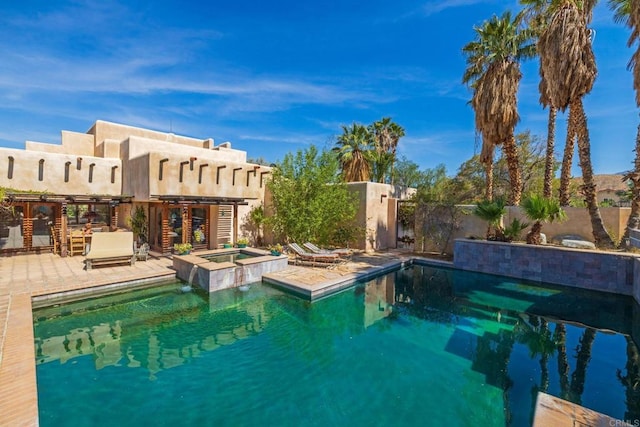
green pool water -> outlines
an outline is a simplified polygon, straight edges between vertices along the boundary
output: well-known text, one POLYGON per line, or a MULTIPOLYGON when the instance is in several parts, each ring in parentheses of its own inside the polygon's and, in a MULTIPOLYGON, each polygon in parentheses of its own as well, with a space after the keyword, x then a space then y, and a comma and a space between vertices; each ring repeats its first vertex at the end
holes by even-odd
POLYGON ((312 303, 257 283, 245 292, 232 289, 208 295, 198 292, 181 293, 181 283, 34 311, 38 398, 41 426, 299 426, 401 426, 405 425, 490 426, 531 426, 536 392, 542 390, 620 419, 640 420, 640 372, 638 350, 631 337, 633 322, 640 314, 631 298, 548 286, 539 286, 497 277, 416 265, 359 284, 340 294, 312 303))
POLYGON ((212 262, 222 263, 223 262, 230 262, 234 263, 237 260, 245 259, 255 257, 255 255, 248 254, 243 252, 232 252, 224 254, 216 255, 200 255, 201 257, 206 259, 212 262))

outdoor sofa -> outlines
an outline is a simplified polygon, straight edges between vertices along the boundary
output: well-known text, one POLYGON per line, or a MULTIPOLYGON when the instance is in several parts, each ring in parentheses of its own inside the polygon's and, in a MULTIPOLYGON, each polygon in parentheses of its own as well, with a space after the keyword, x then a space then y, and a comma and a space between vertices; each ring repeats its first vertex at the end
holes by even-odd
POLYGON ((133 232, 102 232, 93 234, 91 242, 90 249, 85 258, 86 269, 91 270, 93 266, 110 264, 129 263, 132 267, 135 262, 136 256, 134 252, 133 239, 133 232))

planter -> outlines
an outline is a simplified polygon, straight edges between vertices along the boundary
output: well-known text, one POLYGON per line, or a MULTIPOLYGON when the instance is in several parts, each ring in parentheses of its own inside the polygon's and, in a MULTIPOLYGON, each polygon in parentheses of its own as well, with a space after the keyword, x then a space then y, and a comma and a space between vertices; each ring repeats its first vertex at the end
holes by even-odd
POLYGON ((270 252, 272 256, 280 256, 281 254, 281 252, 280 251, 272 250, 270 252))
POLYGON ((232 248, 232 244, 228 243, 224 243, 226 244, 223 244, 223 248, 229 249, 227 248, 232 248))
POLYGON ((237 246, 239 248, 246 248, 247 246, 247 244, 242 244, 238 243, 237 246))
POLYGON ((190 251, 186 251, 178 252, 178 255, 182 256, 185 255, 189 255, 191 251, 189 250, 190 251))

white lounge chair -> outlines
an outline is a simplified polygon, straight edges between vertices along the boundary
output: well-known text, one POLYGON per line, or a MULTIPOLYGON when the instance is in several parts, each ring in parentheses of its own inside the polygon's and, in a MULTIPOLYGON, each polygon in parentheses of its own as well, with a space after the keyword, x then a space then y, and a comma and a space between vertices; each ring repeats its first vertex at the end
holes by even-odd
POLYGON ((321 254, 336 254, 342 257, 350 257, 352 253, 351 249, 341 248, 330 250, 320 248, 316 245, 310 242, 307 242, 302 245, 312 253, 321 254))

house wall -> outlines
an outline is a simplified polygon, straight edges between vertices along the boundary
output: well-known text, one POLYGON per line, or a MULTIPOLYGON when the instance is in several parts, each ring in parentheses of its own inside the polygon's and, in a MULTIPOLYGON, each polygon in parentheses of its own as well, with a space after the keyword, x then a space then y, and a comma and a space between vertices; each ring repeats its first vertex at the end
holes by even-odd
MULTIPOLYGON (((256 199, 264 199, 265 185, 259 186, 259 173, 254 174, 254 165, 248 164, 206 160, 194 160, 192 169, 189 155, 161 152, 147 153, 143 157, 146 162, 148 171, 144 177, 141 175, 127 183, 128 187, 136 197, 147 199, 153 195, 180 195, 256 199), (162 180, 159 179, 161 163, 165 158, 169 160, 162 162, 162 180), (143 179, 148 179, 148 192, 144 192, 146 183, 143 179), (202 170, 202 180, 199 179, 201 165, 206 165, 202 170), (182 180, 180 180, 180 172, 182 168, 182 180), (181 162, 188 162, 182 166, 181 166, 181 162)), ((270 168, 262 167, 257 171, 266 171, 270 168)), ((134 165, 138 162, 129 161, 134 165)))
POLYGON ((61 144, 50 144, 30 141, 26 141, 25 146, 25 150, 29 151, 76 155, 85 156, 95 156, 94 140, 92 136, 86 134, 68 131, 61 131, 61 144))
POLYGON ((133 136, 162 141, 170 142, 176 144, 202 148, 205 144, 205 140, 194 138, 176 135, 172 133, 168 133, 150 130, 121 124, 98 120, 92 126, 87 133, 95 136, 95 141, 101 142, 108 139, 119 140, 123 140, 129 137, 133 136))
POLYGON ((378 183, 366 182, 355 182, 346 184, 349 191, 358 195, 358 208, 356 219, 358 225, 365 227, 366 235, 355 242, 354 247, 365 251, 384 250, 396 247, 396 234, 397 200, 409 198, 416 190, 404 187, 378 183))
POLYGON ((0 148, 0 186, 23 191, 30 191, 47 192, 59 194, 87 194, 120 195, 122 188, 122 162, 117 159, 105 159, 97 157, 83 156, 45 152, 36 152, 16 149, 0 148), (13 157, 13 168, 12 179, 8 178, 9 166, 9 157, 13 157), (40 160, 44 160, 43 169, 43 181, 38 180, 40 160), (65 183, 65 165, 69 161, 69 180, 65 183), (112 167, 117 167, 114 182, 111 182, 111 173, 112 167), (90 164, 94 164, 92 182, 89 182, 90 164), (76 168, 80 157, 80 169, 76 168))

